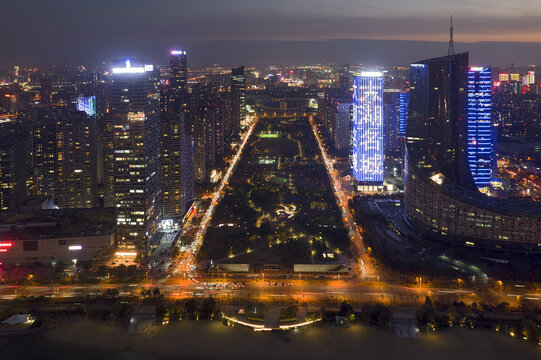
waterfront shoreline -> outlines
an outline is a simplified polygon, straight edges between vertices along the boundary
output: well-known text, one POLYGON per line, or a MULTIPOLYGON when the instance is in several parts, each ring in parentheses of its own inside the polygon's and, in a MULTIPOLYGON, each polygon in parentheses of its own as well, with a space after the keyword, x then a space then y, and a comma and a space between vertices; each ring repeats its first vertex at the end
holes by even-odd
POLYGON ((32 357, 31 350, 23 347, 38 341, 40 358, 68 359, 76 356, 82 359, 106 359, 113 356, 118 359, 128 358, 133 359, 262 359, 329 359, 340 353, 340 357, 346 359, 358 358, 361 353, 364 359, 399 359, 403 360, 434 359, 448 360, 457 359, 466 360, 515 358, 532 359, 541 357, 541 349, 529 343, 503 336, 491 331, 479 329, 454 328, 424 336, 419 339, 405 339, 397 337, 391 331, 356 325, 346 328, 327 326, 311 327, 289 332, 256 333, 245 327, 228 327, 217 321, 182 321, 164 326, 151 326, 143 335, 128 335, 126 327, 117 324, 88 320, 81 320, 43 331, 40 335, 0 342, 7 350, 0 358, 7 360, 32 357), (67 349, 59 355, 56 349, 67 349))

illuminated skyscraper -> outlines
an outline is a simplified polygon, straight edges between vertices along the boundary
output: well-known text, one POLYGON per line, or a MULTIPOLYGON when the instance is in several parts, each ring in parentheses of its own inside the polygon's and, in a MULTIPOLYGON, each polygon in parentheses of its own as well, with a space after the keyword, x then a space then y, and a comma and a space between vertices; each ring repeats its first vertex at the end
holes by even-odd
POLYGON ((226 130, 226 136, 236 133, 240 130, 241 123, 245 120, 245 84, 245 70, 244 66, 233 68, 231 74, 231 112, 230 123, 226 130))
POLYGON ((25 159, 29 151, 29 136, 25 133, 3 127, 0 127, 0 210, 16 210, 26 198, 26 178, 28 165, 25 159))
POLYGON ((529 84, 535 84, 535 71, 528 71, 528 74, 529 84))
POLYGON ((106 126, 105 151, 106 155, 105 188, 105 205, 117 208, 117 241, 120 248, 143 251, 147 249, 148 241, 157 228, 162 211, 161 194, 161 150, 160 137, 161 131, 159 107, 159 94, 155 93, 156 89, 152 77, 153 65, 147 65, 141 60, 114 61, 112 72, 112 82, 109 102, 110 106, 106 126))
POLYGON ((96 118, 87 116, 85 112, 66 112, 58 116, 56 136, 56 180, 55 203, 61 208, 90 208, 96 206, 96 175, 97 124, 96 118))
POLYGON ((410 158, 415 158, 419 165, 430 163, 449 180, 467 188, 476 189, 468 167, 467 109, 468 73, 468 52, 454 55, 441 57, 420 61, 410 65, 410 102, 406 141, 410 158))
POLYGON ((170 54, 170 85, 174 92, 185 91, 187 88, 187 52, 184 50, 172 50, 170 54))
POLYGON ((362 72, 360 76, 353 77, 353 172, 356 179, 362 183, 381 184, 383 181, 383 175, 384 157, 383 150, 384 146, 383 121, 383 72, 362 72))
POLYGON ((384 92, 384 103, 383 107, 384 115, 384 148, 385 156, 388 157, 392 156, 398 153, 400 149, 400 136, 401 104, 401 94, 399 90, 395 89, 386 89, 384 92))
POLYGON ((468 52, 420 61, 410 65, 410 110, 407 128, 405 167, 405 219, 421 236, 423 240, 431 239, 456 246, 507 251, 539 251, 539 234, 541 230, 541 218, 538 204, 528 201, 518 201, 483 194, 478 187, 486 187, 491 172, 490 168, 495 162, 491 111, 492 105, 490 68, 469 68, 468 63, 468 52))
POLYGON ((492 120, 492 94, 491 69, 480 67, 470 67, 468 73, 468 127, 467 131, 468 147, 468 162, 473 179, 478 188, 485 188, 490 185, 490 181, 494 175, 493 171, 496 167, 495 133, 492 120))
POLYGON ((409 106, 409 93, 400 92, 400 113, 399 117, 400 117, 399 132, 401 139, 405 139, 407 123, 408 118, 409 106))
POLYGON ((162 180, 163 202, 163 214, 164 218, 180 219, 184 214, 187 206, 194 196, 193 142, 193 136, 190 125, 193 123, 190 118, 191 115, 188 108, 189 97, 187 89, 187 56, 185 50, 172 50, 170 58, 170 74, 169 85, 163 85, 161 92, 162 137, 162 180))
POLYGON ((90 117, 96 115, 96 97, 94 96, 90 96, 86 97, 82 96, 79 96, 77 100, 77 110, 79 111, 83 111, 90 117))
POLYGON ((56 173, 56 137, 57 117, 60 109, 51 104, 34 104, 31 109, 32 135, 32 159, 33 171, 31 191, 31 195, 42 197, 54 198, 55 193, 56 173))
POLYGON ((349 149, 351 134, 352 104, 351 97, 347 99, 337 99, 337 109, 335 117, 335 127, 334 138, 332 139, 334 146, 337 151, 345 151, 349 149))

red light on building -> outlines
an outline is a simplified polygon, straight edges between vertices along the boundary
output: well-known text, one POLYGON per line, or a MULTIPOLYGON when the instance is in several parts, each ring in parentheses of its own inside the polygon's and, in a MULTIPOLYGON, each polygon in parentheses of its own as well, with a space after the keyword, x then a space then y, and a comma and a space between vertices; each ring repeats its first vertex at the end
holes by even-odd
POLYGON ((14 246, 13 245, 13 243, 11 242, 0 242, 0 248, 5 248, 14 246))
POLYGON ((7 249, 5 248, 0 248, 0 253, 5 252, 7 252, 7 249))
POLYGON ((495 83, 494 81, 494 86, 497 87, 498 87, 502 84, 501 83, 500 81, 496 81, 495 83))

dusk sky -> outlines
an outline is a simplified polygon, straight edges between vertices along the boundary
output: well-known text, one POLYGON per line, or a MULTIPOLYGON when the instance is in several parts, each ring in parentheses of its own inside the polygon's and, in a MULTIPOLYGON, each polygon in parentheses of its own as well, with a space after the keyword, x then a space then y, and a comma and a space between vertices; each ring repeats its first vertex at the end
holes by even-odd
MULTIPOLYGON (((315 41, 309 48, 315 48, 313 62, 322 61, 354 62, 359 61, 406 62, 414 60, 419 53, 419 48, 436 52, 443 44, 421 43, 417 41, 444 42, 448 40, 449 17, 453 13, 455 21, 455 42, 460 43, 489 42, 541 42, 541 2, 530 0, 454 0, 381 0, 377 2, 362 0, 275 0, 271 1, 251 0, 106 0, 83 1, 65 0, 0 0, 2 17, 1 23, 3 56, 0 60, 1 65, 20 63, 24 65, 55 63, 85 63, 90 64, 126 56, 144 57, 158 63, 165 63, 167 50, 175 46, 187 48, 192 53, 191 63, 239 63, 245 61, 266 62, 270 53, 275 61, 304 61, 301 51, 296 55, 291 53, 291 41, 315 41), (404 43, 400 51, 396 50, 396 43, 382 42, 370 46, 371 55, 355 49, 355 55, 344 59, 330 56, 329 52, 339 50, 328 47, 337 39, 363 39, 414 40, 416 43, 404 43), (274 42, 260 42, 271 41, 290 42, 280 47, 274 42), (217 39, 233 41, 217 43, 217 39), (233 53, 226 44, 236 49, 233 53), (393 46, 395 53, 386 48, 393 46)), ((541 45, 531 43, 523 52, 520 44, 513 47, 514 51, 510 53, 510 44, 459 44, 456 49, 473 51, 472 58, 495 63, 541 63, 541 45)), ((362 47, 366 42, 349 42, 362 47)))

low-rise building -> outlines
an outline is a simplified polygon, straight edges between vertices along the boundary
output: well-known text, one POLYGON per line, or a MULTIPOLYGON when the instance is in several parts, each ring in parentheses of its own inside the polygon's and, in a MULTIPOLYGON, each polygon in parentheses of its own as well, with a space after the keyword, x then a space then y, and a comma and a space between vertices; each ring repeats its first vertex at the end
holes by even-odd
POLYGON ((43 210, 26 213, 13 213, 5 214, 0 217, 0 262, 4 264, 21 264, 36 263, 49 264, 61 262, 68 263, 75 261, 91 260, 97 253, 115 244, 115 209, 77 209, 75 210, 43 210))

